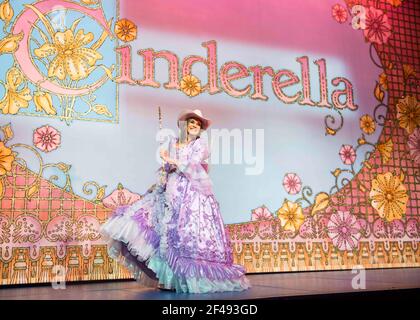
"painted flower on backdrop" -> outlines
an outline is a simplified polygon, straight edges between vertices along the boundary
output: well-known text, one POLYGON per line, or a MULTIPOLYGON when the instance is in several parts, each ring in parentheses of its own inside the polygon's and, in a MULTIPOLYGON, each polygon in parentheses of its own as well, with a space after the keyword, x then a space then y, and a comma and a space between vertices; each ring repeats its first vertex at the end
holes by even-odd
POLYGON ((366 8, 366 13, 364 35, 367 41, 381 45, 387 43, 388 39, 391 34, 391 26, 388 20, 388 16, 381 10, 373 7, 366 8))
POLYGON ((388 89, 388 81, 387 76, 385 72, 382 72, 379 77, 379 84, 383 90, 387 91, 388 89))
POLYGON ((411 157, 415 164, 420 165, 420 128, 416 128, 413 132, 409 137, 408 141, 408 145, 411 157))
POLYGON ((375 131, 376 127, 375 123, 372 117, 366 114, 361 117, 359 122, 361 130, 365 133, 370 135, 371 134, 375 131))
POLYGON ((410 134, 418 127, 420 126, 420 105, 415 96, 406 96, 398 101, 397 106, 397 118, 399 122, 400 127, 405 129, 410 134))
POLYGON ((19 47, 19 44, 21 40, 22 40, 24 35, 23 32, 19 32, 21 33, 15 35, 11 34, 0 40, 0 54, 14 53, 19 47))
POLYGON ((15 158, 10 148, 6 147, 2 141, 0 141, 0 177, 6 174, 7 172, 11 171, 12 165, 13 162, 15 158))
POLYGON ((384 164, 388 163, 388 162, 391 157, 393 149, 393 143, 391 138, 390 138, 384 143, 378 144, 376 147, 376 148, 379 152, 381 157, 382 164, 384 164))
POLYGON ((332 8, 332 15, 335 20, 340 23, 343 23, 347 21, 348 15, 346 8, 345 8, 339 4, 335 4, 332 8))
POLYGON ((200 80, 196 77, 192 75, 187 75, 182 78, 180 85, 181 90, 187 95, 191 97, 197 96, 197 95, 201 93, 201 84, 200 80))
POLYGON ((357 142, 358 140, 358 145, 362 145, 366 144, 366 140, 364 135, 362 132, 362 136, 359 138, 358 138, 357 142))
POLYGON ((286 191, 287 192, 292 195, 298 194, 300 192, 302 184, 301 181, 300 177, 297 174, 293 173, 287 173, 284 177, 283 181, 283 185, 286 191))
POLYGON ((116 22, 114 29, 115 35, 116 33, 117 38, 125 42, 129 42, 135 40, 137 37, 137 26, 131 21, 127 19, 120 19, 120 20, 116 22))
POLYGON ((0 141, 2 141, 5 143, 10 140, 14 137, 14 132, 12 128, 11 123, 9 123, 3 126, 0 126, 0 131, 1 129, 2 137, 0 134, 0 141))
POLYGON ((334 246, 338 248, 341 251, 350 251, 356 249, 358 245, 359 241, 361 237, 361 227, 356 217, 348 212, 339 211, 336 213, 332 214, 328 223, 327 228, 327 232, 329 237, 332 241, 334 246))
POLYGON ((303 210, 300 204, 292 202, 286 199, 285 199, 283 204, 281 208, 277 210, 277 215, 280 220, 281 225, 286 231, 290 231, 294 233, 297 231, 304 221, 305 217, 303 213, 303 210))
POLYGON ((397 7, 401 5, 403 0, 387 0, 388 3, 395 7, 397 7))
POLYGON ((8 70, 6 77, 6 85, 1 82, 5 87, 5 94, 0 103, 0 109, 3 114, 17 114, 21 108, 27 108, 32 97, 30 93, 30 89, 28 88, 23 75, 21 71, 17 67, 13 67, 8 70), (23 85, 22 89, 20 87, 23 85))
POLYGON ((341 159, 344 164, 349 165, 353 164, 356 158, 356 154, 354 148, 350 145, 342 145, 341 150, 340 148, 339 154, 341 159))
POLYGON ((369 195, 372 207, 378 212, 379 216, 387 221, 392 221, 396 219, 401 219, 406 210, 406 206, 408 201, 408 197, 406 189, 399 177, 395 176, 390 172, 386 172, 385 174, 378 174, 372 181, 372 186, 369 195))
POLYGON ((269 211, 267 207, 263 205, 263 206, 260 207, 252 210, 251 222, 252 221, 257 221, 270 220, 274 218, 273 214, 269 211))
POLYGON ((412 65, 407 64, 403 64, 403 76, 406 80, 411 77, 416 77, 416 72, 412 65))
POLYGON ((52 95, 47 92, 44 92, 40 90, 37 90, 34 94, 34 98, 33 98, 37 113, 38 112, 45 112, 46 114, 55 115, 58 113, 53 105, 52 95))
POLYGON ((85 34, 83 29, 81 29, 74 35, 73 29, 68 29, 64 32, 55 32, 53 39, 54 39, 53 43, 46 43, 34 50, 35 55, 40 58, 44 58, 52 55, 56 56, 49 65, 48 72, 48 77, 56 77, 61 80, 65 80, 68 75, 73 81, 84 79, 90 75, 91 67, 95 65, 96 61, 103 58, 101 54, 90 48, 83 47, 94 39, 93 33, 89 32, 85 34))
POLYGON ((6 27, 8 26, 14 15, 14 11, 12 6, 11 5, 9 0, 4 0, 0 5, 0 19, 4 21, 6 27))
POLYGON ((60 146, 61 142, 61 135, 59 131, 48 125, 46 125, 41 127, 34 130, 33 137, 33 144, 39 149, 44 152, 50 152, 56 149, 60 146))

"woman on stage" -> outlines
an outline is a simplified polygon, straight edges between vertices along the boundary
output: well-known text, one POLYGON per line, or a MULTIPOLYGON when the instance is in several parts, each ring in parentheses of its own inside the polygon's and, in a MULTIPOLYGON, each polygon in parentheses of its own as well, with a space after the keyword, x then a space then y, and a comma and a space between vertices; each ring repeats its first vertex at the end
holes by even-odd
POLYGON ((245 270, 242 266, 234 265, 229 237, 226 233, 218 204, 213 193, 206 162, 209 157, 209 151, 205 139, 200 138, 200 133, 209 127, 211 121, 203 116, 200 110, 185 110, 178 116, 179 138, 171 138, 167 147, 161 150, 160 155, 164 162, 159 172, 157 184, 142 198, 129 206, 118 208, 107 222, 101 228, 102 234, 110 240, 108 251, 111 257, 117 259, 131 270, 136 278, 154 280, 159 288, 187 293, 203 293, 229 291, 240 291, 249 288, 249 283, 244 274, 245 270))

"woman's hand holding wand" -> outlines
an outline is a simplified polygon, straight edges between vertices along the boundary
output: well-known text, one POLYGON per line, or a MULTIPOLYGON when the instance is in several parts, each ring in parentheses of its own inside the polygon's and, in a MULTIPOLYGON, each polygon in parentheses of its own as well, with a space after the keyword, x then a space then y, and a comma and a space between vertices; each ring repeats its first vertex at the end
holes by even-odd
POLYGON ((169 164, 176 165, 176 166, 178 165, 177 161, 170 158, 169 159, 169 154, 167 150, 161 150, 160 153, 161 158, 165 161, 163 162, 165 162, 169 164))

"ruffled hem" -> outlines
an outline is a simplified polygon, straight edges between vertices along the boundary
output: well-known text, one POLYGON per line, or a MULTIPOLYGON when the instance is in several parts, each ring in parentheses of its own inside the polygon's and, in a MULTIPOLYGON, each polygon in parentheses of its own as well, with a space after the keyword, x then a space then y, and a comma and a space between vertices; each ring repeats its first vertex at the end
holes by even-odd
POLYGON ((175 253, 173 249, 169 249, 166 256, 167 262, 174 274, 180 277, 193 278, 198 276, 200 277, 204 277, 212 281, 222 281, 234 279, 237 279, 244 275, 245 271, 243 266, 225 263, 208 261, 209 260, 202 260, 183 257, 175 253))
POLYGON ((103 236, 124 243, 131 254, 135 256, 140 261, 144 262, 154 255, 159 245, 159 237, 153 229, 147 226, 144 218, 124 215, 115 215, 108 220, 105 224, 101 226, 100 231, 103 236))
MULTIPOLYGON (((174 289, 178 292, 183 293, 208 293, 232 291, 242 291, 250 288, 250 284, 247 278, 243 274, 235 278, 220 280, 213 280, 208 278, 203 275, 196 277, 180 276, 175 274, 167 262, 157 256, 153 256, 147 264, 150 269, 154 271, 158 280, 160 285, 167 289, 174 289)), ((229 266, 225 267, 229 269, 229 266)))
POLYGON ((194 259, 180 256, 171 248, 167 248, 164 260, 159 254, 159 246, 164 245, 155 230, 148 225, 145 216, 132 207, 127 207, 117 211, 100 229, 103 236, 109 240, 108 249, 108 254, 131 271, 136 279, 146 286, 156 286, 158 282, 168 289, 174 289, 178 292, 189 293, 205 293, 231 291, 240 291, 248 289, 250 285, 244 274, 245 270, 242 266, 225 263, 194 259))
POLYGON ((149 287, 154 287, 158 284, 158 280, 155 273, 152 270, 148 268, 144 262, 140 261, 130 253, 125 244, 119 241, 116 241, 111 239, 108 244, 108 255, 126 268, 131 272, 133 276, 141 285, 149 287))

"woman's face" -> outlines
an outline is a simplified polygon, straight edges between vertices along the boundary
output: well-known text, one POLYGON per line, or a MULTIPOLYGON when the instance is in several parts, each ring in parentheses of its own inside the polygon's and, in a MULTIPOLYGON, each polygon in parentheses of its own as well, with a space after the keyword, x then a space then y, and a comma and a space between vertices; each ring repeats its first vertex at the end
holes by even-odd
POLYGON ((191 118, 187 120, 187 133, 190 135, 194 136, 198 136, 200 132, 201 126, 201 121, 197 119, 191 118))

